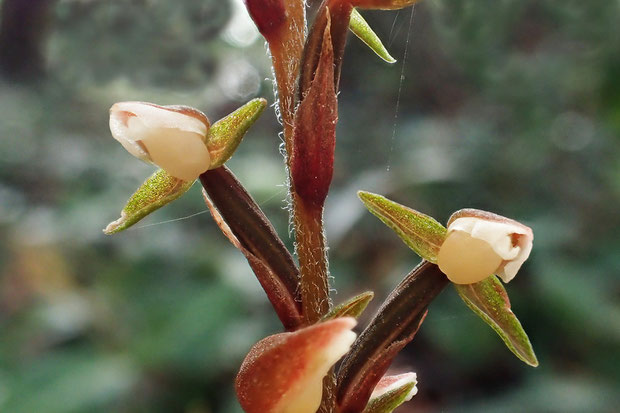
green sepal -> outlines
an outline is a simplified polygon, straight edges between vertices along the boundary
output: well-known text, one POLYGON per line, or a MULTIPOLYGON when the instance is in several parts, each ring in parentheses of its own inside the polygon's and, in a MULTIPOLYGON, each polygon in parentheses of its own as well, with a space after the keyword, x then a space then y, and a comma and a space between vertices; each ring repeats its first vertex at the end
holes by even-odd
POLYGON ((366 407, 363 411, 363 413, 391 413, 398 407, 405 402, 406 402, 410 393, 416 386, 417 382, 409 382, 395 389, 389 391, 375 398, 371 399, 366 407))
POLYGON ((267 101, 262 98, 257 98, 250 101, 225 117, 219 120, 211 126, 208 132, 206 142, 211 159, 211 164, 209 169, 215 169, 223 165, 232 155, 237 148, 247 131, 258 118, 261 114, 267 105, 267 101))
POLYGON ((323 321, 325 321, 341 317, 349 317, 358 318, 366 308, 367 306, 374 297, 374 293, 371 291, 367 291, 356 296, 333 308, 323 317, 323 321))
POLYGON ((121 212, 120 218, 110 223, 103 231, 107 235, 117 233, 126 229, 133 225, 154 211, 175 200, 184 194, 193 185, 194 181, 189 182, 173 177, 160 168, 144 182, 131 197, 121 212))
POLYGON ((353 9, 350 18, 349 26, 350 30, 378 56, 386 62, 392 64, 396 62, 396 60, 389 53, 379 38, 366 21, 356 9, 353 9))
POLYGON ((508 295, 502 284, 496 276, 492 275, 481 282, 462 285, 454 284, 457 291, 467 306, 491 327, 501 338, 511 352, 528 365, 535 367, 539 364, 529 339, 516 315, 512 312, 508 295))
POLYGON ((432 263, 436 263, 439 250, 446 236, 447 231, 445 227, 431 217, 392 201, 382 196, 359 190, 358 195, 369 211, 376 216, 389 227, 396 232, 405 243, 415 252, 424 259, 432 263))

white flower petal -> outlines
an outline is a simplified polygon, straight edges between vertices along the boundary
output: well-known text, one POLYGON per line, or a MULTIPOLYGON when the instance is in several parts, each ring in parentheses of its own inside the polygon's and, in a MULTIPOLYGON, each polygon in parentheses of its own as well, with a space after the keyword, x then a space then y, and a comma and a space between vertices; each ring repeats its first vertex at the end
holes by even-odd
POLYGON ((205 136, 207 132, 207 126, 201 121, 194 117, 174 110, 144 102, 120 102, 113 105, 112 110, 127 112, 131 113, 142 120, 147 128, 165 128, 176 129, 199 134, 205 136))
POLYGON ((128 129, 127 123, 130 116, 128 112, 118 111, 114 111, 114 105, 110 112, 110 116, 109 125, 112 135, 129 153, 138 158, 145 161, 149 161, 148 155, 138 143, 137 143, 128 129))
POLYGON ((208 129, 208 120, 199 112, 191 108, 179 107, 164 107, 142 102, 119 102, 112 106, 110 113, 110 129, 114 138, 119 141, 126 150, 140 159, 156 164, 174 177, 188 181, 193 181, 210 167, 210 155, 205 142, 208 129))
POLYGON ((500 277, 506 284, 514 278, 524 262, 526 261, 530 254, 533 246, 531 237, 530 239, 527 235, 519 238, 519 244, 521 248, 518 255, 513 260, 506 262, 502 268, 497 272, 497 276, 500 277))
POLYGON ((511 234, 524 234, 525 232, 522 226, 515 225, 502 222, 485 220, 474 217, 464 217, 457 219, 450 224, 448 231, 458 230, 470 233, 472 237, 486 241, 495 251, 500 256, 505 260, 510 260, 515 258, 519 254, 520 246, 512 246, 511 234))

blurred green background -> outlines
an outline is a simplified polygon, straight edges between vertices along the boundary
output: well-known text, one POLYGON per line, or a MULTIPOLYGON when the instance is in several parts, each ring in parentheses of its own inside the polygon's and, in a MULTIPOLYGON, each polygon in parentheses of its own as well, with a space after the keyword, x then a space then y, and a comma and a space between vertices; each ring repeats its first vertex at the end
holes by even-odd
MULTIPOLYGON (((417 371, 420 393, 398 412, 612 412, 620 410, 620 212, 620 2, 605 0, 423 0, 413 11, 363 13, 399 62, 387 66, 351 36, 343 67, 335 177, 326 212, 335 303, 370 288, 377 294, 362 324, 418 259, 398 238, 362 208, 354 193, 358 188, 380 193, 445 221, 453 211, 467 206, 485 209, 520 220, 535 229, 534 251, 518 277, 507 286, 515 310, 529 335, 542 365, 534 370, 515 359, 492 330, 468 310, 451 287, 436 300, 419 334, 393 364, 393 371, 417 371)), ((110 137, 107 110, 116 101, 139 100, 199 107, 214 121, 257 95, 273 100, 270 66, 263 42, 249 21, 240 0, 0 0, 0 353, 0 411, 9 413, 130 412, 240 412, 232 386, 236 371, 251 344, 281 328, 243 257, 220 235, 205 208, 197 185, 184 197, 124 233, 105 237, 100 230, 117 217, 126 199, 154 168, 133 159, 110 137)), ((276 116, 269 109, 250 132, 229 165, 261 205, 289 246, 283 168, 276 116)))

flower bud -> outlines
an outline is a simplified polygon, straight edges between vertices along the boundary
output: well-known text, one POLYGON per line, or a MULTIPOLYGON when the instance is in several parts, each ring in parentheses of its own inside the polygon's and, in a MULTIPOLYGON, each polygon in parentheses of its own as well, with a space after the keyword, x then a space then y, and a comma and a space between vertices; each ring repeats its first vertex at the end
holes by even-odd
POLYGON ((417 377, 415 373, 410 372, 394 376, 384 376, 377 384, 363 413, 389 413, 393 411, 402 404, 412 399, 416 395, 418 390, 416 386, 417 382, 417 377))
POLYGON ((530 228, 516 221, 488 212, 471 209, 466 209, 457 212, 450 218, 447 235, 438 253, 437 263, 442 272, 455 284, 469 284, 481 281, 491 275, 496 274, 505 282, 512 280, 530 253, 532 248, 533 234, 530 228))
POLYGON ((322 382, 329 370, 350 348, 356 337, 355 333, 351 331, 356 324, 355 318, 345 317, 316 324, 294 332, 276 334, 263 339, 252 348, 243 363, 236 380, 236 390, 242 408, 248 413, 315 413, 320 406, 322 395, 322 382))
POLYGON ((336 137, 337 109, 337 95, 334 83, 334 57, 328 16, 326 26, 322 36, 322 45, 315 76, 304 98, 298 106, 295 116, 295 124, 290 161, 291 178, 295 192, 308 204, 322 206, 327 196, 333 175, 336 137))
POLYGON ((260 33, 269 41, 274 33, 278 32, 283 27, 287 17, 286 14, 286 8, 283 0, 244 0, 249 13, 252 19, 255 23, 260 33))
POLYGON ((163 106, 142 102, 120 102, 113 105, 110 110, 110 129, 114 138, 122 144, 125 149, 138 158, 156 164, 172 176, 187 181, 194 181, 198 176, 209 168, 211 162, 209 152, 206 145, 206 136, 210 125, 206 116, 201 112, 195 109, 183 106, 163 106))
POLYGON ((384 376, 377 384, 371 396, 370 401, 377 399, 386 394, 392 391, 400 389, 406 386, 409 387, 407 394, 403 401, 409 401, 416 395, 418 390, 416 386, 417 384, 417 373, 409 372, 394 376, 384 376))

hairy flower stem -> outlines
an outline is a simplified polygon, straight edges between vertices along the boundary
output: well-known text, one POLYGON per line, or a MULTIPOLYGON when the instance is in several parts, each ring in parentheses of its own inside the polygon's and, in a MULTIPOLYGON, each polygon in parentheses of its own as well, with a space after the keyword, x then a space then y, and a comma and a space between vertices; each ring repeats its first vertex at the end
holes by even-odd
POLYGON ((328 268, 326 256, 326 245, 323 228, 323 206, 305 204, 297 194, 293 194, 294 200, 294 218, 297 246, 297 253, 299 260, 301 276, 301 288, 302 310, 303 316, 307 324, 313 324, 320 320, 330 309, 328 278, 328 268))
MULTIPOLYGON (((329 298, 328 267, 326 244, 323 227, 323 206, 307 205, 297 194, 293 194, 293 209, 296 237, 296 249, 299 260, 300 272, 300 282, 302 305, 302 315, 306 324, 310 325, 319 321, 323 316, 329 312, 331 305, 329 298)), ((321 405, 316 413, 332 413, 335 405, 335 392, 336 380, 334 370, 332 368, 323 381, 323 393, 321 405)))
MULTIPOLYGON (((290 65, 287 62, 287 58, 285 48, 278 44, 269 47, 272 55, 272 60, 277 87, 279 112, 283 126, 283 137, 285 145, 286 154, 291 154, 292 146, 295 100, 295 85, 296 73, 292 73, 290 65)), ((290 157, 287 155, 286 160, 287 167, 290 167, 289 162, 290 157)), ((298 64, 293 69, 297 70, 298 64)))
MULTIPOLYGON (((291 167, 291 159, 293 152, 295 129, 295 113, 298 104, 296 94, 297 82, 306 37, 305 6, 303 1, 287 1, 286 5, 287 11, 287 30, 281 30, 272 37, 266 36, 269 44, 278 94, 278 102, 283 128, 287 168, 289 173, 288 185, 292 203, 291 215, 294 226, 296 242, 296 250, 299 261, 300 278, 299 291, 301 298, 302 317, 306 325, 317 323, 330 309, 328 278, 327 250, 323 227, 323 202, 310 202, 302 197, 295 191, 291 167)), ((324 379, 323 399, 319 412, 324 413, 332 413, 334 404, 335 377, 332 370, 324 379)))
MULTIPOLYGON (((296 237, 296 248, 299 259, 301 275, 300 287, 304 319, 307 324, 313 324, 329 311, 326 250, 322 217, 323 206, 307 205, 294 191, 289 177, 289 189, 292 199, 292 215, 296 237)), ((296 105, 295 89, 306 35, 304 6, 302 1, 294 1, 286 3, 288 15, 287 29, 279 32, 272 38, 268 38, 278 96, 278 104, 283 127, 283 131, 286 154, 286 164, 290 172, 290 161, 292 152, 294 129, 294 117, 296 105)))
MULTIPOLYGON (((285 148, 287 154, 291 153, 292 146, 294 115, 296 103, 296 84, 306 36, 306 26, 305 7, 303 1, 286 1, 287 16, 286 23, 272 36, 266 36, 269 46, 277 91, 279 113, 283 125, 285 148)), ((287 155, 287 167, 289 166, 289 159, 287 155)))

